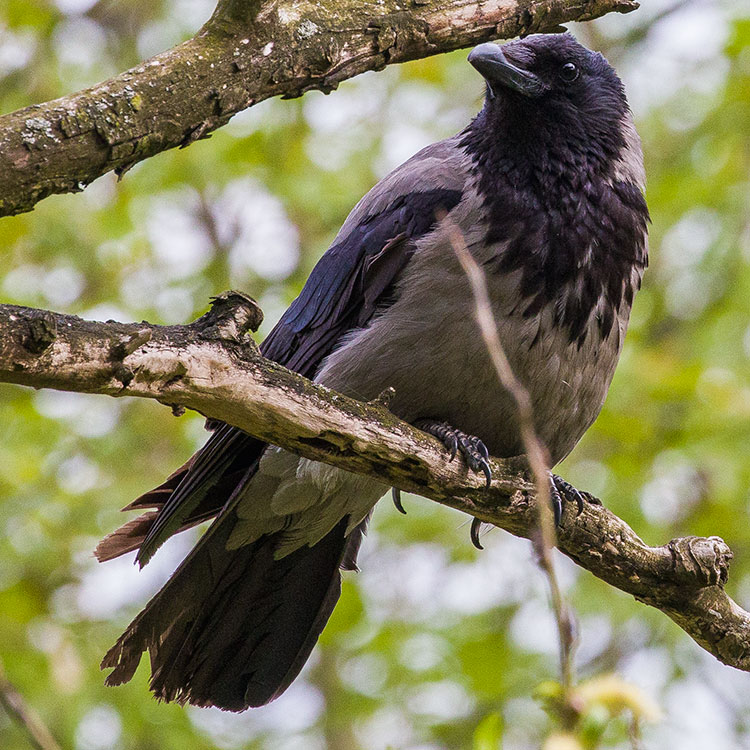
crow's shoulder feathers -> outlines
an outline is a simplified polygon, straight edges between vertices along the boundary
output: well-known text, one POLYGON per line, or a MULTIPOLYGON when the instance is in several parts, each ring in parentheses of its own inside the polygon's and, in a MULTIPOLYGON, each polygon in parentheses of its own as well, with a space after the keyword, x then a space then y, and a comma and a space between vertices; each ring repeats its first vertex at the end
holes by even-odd
POLYGON ((416 241, 433 228, 439 214, 453 209, 463 196, 466 171, 462 153, 453 138, 427 147, 381 180, 354 208, 329 249, 314 268, 302 291, 263 343, 261 350, 265 356, 309 377, 313 376, 322 360, 347 331, 366 325, 376 311, 387 306, 398 276, 413 254, 416 241))

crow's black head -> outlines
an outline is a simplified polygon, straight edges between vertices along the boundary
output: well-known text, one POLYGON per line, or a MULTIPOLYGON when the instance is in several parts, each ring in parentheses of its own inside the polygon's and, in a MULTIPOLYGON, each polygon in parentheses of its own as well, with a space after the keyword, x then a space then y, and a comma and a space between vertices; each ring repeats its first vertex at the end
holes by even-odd
POLYGON ((640 144, 620 79, 604 57, 583 47, 569 34, 532 36, 503 45, 483 44, 472 50, 468 59, 487 81, 487 95, 484 108, 462 134, 461 145, 472 160, 477 188, 487 212, 487 242, 498 246, 492 268, 500 272, 520 272, 519 292, 528 302, 522 314, 531 317, 552 306, 556 324, 567 327, 571 342, 584 343, 593 314, 604 339, 615 329, 615 315, 623 303, 629 307, 647 261, 646 231, 648 212, 643 194, 645 178, 640 144))
POLYGON ((616 159, 623 144, 623 126, 630 122, 628 106, 623 86, 618 76, 602 55, 587 49, 567 34, 535 35, 500 46, 492 43, 481 44, 469 54, 469 61, 483 76, 487 83, 487 99, 484 112, 485 124, 505 139, 538 145, 542 148, 557 147, 599 153, 601 160, 616 159))

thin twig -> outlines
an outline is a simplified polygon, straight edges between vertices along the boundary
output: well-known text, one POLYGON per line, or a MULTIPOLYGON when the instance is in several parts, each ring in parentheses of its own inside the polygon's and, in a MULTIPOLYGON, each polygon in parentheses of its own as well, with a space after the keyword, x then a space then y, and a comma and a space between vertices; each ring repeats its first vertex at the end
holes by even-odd
POLYGON ((631 750, 643 750, 642 738, 640 726, 640 722, 637 716, 633 715, 631 722, 629 723, 628 732, 629 739, 631 746, 631 750))
POLYGON ((28 736, 31 745, 38 750, 62 750, 47 727, 36 713, 26 702, 23 697, 6 677, 1 662, 0 665, 0 703, 10 718, 14 720, 28 736))
POLYGON ((559 636, 561 682, 565 697, 569 695, 572 684, 572 672, 573 628, 569 609, 564 601, 556 574, 551 551, 556 541, 550 494, 549 453, 537 435, 534 427, 531 397, 527 389, 516 377, 508 360, 500 340, 490 301, 484 272, 476 262, 467 248, 463 235, 458 226, 447 217, 443 217, 443 224, 458 259, 471 285, 475 303, 475 315, 484 341, 499 379, 517 405, 521 437, 535 482, 540 534, 534 540, 539 563, 547 578, 559 636))

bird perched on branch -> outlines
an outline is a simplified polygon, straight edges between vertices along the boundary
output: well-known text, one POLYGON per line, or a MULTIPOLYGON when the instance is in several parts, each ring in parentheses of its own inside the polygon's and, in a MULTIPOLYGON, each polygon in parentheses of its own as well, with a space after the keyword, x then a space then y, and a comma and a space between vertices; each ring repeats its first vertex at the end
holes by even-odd
MULTIPOLYGON (((382 180, 356 205, 299 295, 261 346, 264 356, 336 390, 359 399, 373 399, 390 386, 396 390, 389 407, 396 415, 438 436, 448 448, 459 451, 471 469, 488 472, 487 453, 506 458, 523 452, 514 402, 500 384, 474 320, 472 293, 452 247, 446 221, 459 229, 470 252, 484 270, 501 341, 515 373, 530 393, 536 430, 555 465, 570 452, 600 411, 621 349, 633 299, 647 261, 647 212, 641 149, 621 81, 605 59, 565 35, 536 35, 503 45, 481 44, 468 57, 487 82, 484 108, 460 134, 425 148, 382 180)), ((216 518, 196 547, 104 658, 102 666, 113 668, 107 684, 120 684, 132 678, 144 650, 151 654, 151 690, 161 699, 238 711, 267 703, 282 694, 303 667, 340 594, 340 569, 352 570, 371 509, 388 488, 376 481, 305 459, 266 444, 227 424, 211 424, 213 433, 202 449, 160 486, 127 507, 155 508, 105 539, 96 550, 101 561, 136 548, 142 566, 168 536, 204 520, 216 518)))

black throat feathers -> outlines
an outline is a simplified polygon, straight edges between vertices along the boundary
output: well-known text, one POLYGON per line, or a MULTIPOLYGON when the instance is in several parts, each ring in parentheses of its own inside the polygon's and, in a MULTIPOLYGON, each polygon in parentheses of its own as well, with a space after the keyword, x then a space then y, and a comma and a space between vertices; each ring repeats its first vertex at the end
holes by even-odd
POLYGON ((505 273, 521 270, 520 294, 525 301, 520 309, 525 317, 538 314, 547 304, 555 307, 555 323, 567 328, 570 342, 581 346, 586 337, 591 316, 595 313, 602 340, 610 335, 620 305, 630 306, 647 260, 646 232, 649 215, 640 186, 617 177, 616 161, 627 158, 628 141, 621 132, 587 132, 580 124, 551 118, 526 120, 522 109, 508 107, 500 117, 495 106, 488 105, 467 128, 461 144, 470 157, 489 220, 488 239, 503 248, 489 264, 488 271, 505 273))

